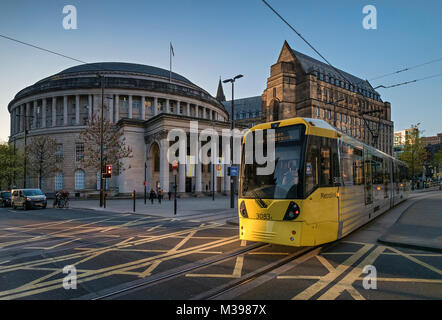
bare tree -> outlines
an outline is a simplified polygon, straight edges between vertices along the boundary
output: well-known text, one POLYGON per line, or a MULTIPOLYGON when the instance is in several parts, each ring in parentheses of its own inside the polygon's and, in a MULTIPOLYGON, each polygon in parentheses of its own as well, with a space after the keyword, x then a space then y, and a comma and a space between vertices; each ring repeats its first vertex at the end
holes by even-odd
MULTIPOLYGON (((109 164, 113 166, 114 170, 118 173, 130 168, 130 166, 126 168, 123 164, 121 160, 127 158, 132 158, 132 149, 126 145, 126 141, 124 136, 122 130, 115 125, 104 119, 103 124, 103 157, 105 166, 109 164)), ((101 118, 94 114, 89 118, 89 125, 80 133, 80 138, 84 144, 84 156, 82 162, 86 168, 92 168, 99 172, 101 165, 100 151, 101 135, 101 118)))
POLYGON ((39 136, 31 139, 31 140, 26 148, 26 153, 29 169, 30 174, 34 176, 38 176, 38 184, 39 188, 42 188, 42 182, 44 178, 49 177, 55 174, 55 172, 59 171, 59 164, 61 163, 62 159, 56 155, 57 149, 57 141, 53 139, 48 136, 39 136))

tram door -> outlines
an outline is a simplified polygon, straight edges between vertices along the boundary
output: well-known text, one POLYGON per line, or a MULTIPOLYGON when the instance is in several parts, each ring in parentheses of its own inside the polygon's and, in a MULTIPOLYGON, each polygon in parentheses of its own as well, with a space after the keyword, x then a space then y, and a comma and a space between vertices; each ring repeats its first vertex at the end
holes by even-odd
POLYGON ((364 149, 364 173, 365 189, 364 187, 365 193, 365 204, 368 205, 372 203, 373 203, 373 198, 372 177, 372 154, 366 149, 364 149))

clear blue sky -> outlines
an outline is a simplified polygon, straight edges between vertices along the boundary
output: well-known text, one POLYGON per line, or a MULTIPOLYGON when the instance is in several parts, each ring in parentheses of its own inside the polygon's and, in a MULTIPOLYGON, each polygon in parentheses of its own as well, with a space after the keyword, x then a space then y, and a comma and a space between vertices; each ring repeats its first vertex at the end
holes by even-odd
MULTIPOLYGON (((226 78, 242 73, 245 77, 237 82, 235 93, 237 98, 260 95, 265 88, 271 65, 275 63, 285 39, 294 49, 318 58, 310 49, 259 0, 173 0, 113 1, 109 0, 79 1, 44 1, 2 0, 0 6, 0 33, 90 62, 105 61, 120 61, 146 64, 169 69, 169 42, 172 41, 175 51, 174 70, 215 95, 219 77, 226 78), (63 5, 75 5, 78 12, 78 30, 63 30, 63 5)), ((366 79, 442 57, 442 0, 407 1, 401 0, 339 0, 333 1, 267 0, 335 66, 362 78, 366 79), (362 8, 366 5, 375 5, 377 9, 377 30, 362 29, 362 8)), ((0 38, 0 140, 6 140, 9 134, 9 115, 6 106, 19 90, 46 77, 78 63, 0 38)), ((392 103, 392 117, 397 131, 421 121, 426 136, 442 132, 442 76, 413 84, 391 89, 379 89, 383 99, 392 103)), ((382 84, 387 85, 442 73, 442 61, 373 82, 374 86, 382 84)), ((231 97, 230 87, 225 87, 226 96, 231 97)))

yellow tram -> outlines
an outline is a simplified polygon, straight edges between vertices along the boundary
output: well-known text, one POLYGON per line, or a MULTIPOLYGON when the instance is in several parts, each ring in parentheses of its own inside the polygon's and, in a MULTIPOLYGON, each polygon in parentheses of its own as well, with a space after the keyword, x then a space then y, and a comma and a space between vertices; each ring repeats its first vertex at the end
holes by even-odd
POLYGON ((239 216, 240 239, 261 242, 295 246, 311 246, 334 241, 345 236, 407 198, 409 187, 407 179, 407 168, 405 164, 380 151, 338 131, 323 120, 303 118, 290 119, 260 124, 250 129, 243 138, 238 204, 239 216), (255 149, 257 145, 262 144, 265 151, 268 138, 273 138, 275 142, 274 170, 268 175, 257 174, 257 169, 269 165, 256 161, 255 149), (253 158, 245 156, 245 141, 253 137, 253 158))

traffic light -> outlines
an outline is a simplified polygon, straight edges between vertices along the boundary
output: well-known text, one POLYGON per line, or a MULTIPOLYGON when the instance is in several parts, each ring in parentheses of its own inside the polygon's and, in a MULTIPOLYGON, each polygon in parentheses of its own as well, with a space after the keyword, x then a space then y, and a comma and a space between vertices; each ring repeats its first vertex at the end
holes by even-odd
POLYGON ((112 165, 106 165, 105 168, 105 173, 103 174, 103 178, 111 178, 112 174, 112 165))

